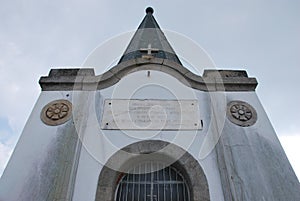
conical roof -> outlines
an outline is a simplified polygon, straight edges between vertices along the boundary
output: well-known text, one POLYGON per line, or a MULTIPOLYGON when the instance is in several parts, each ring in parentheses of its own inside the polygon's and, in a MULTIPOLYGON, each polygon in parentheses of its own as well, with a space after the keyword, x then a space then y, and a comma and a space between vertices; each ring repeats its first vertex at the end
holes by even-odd
POLYGON ((136 31, 127 48, 120 60, 119 63, 129 60, 137 58, 153 58, 151 57, 167 59, 177 63, 181 65, 181 63, 175 52, 169 43, 167 39, 162 31, 159 26, 153 15, 154 10, 150 6, 146 10, 146 15, 136 31))

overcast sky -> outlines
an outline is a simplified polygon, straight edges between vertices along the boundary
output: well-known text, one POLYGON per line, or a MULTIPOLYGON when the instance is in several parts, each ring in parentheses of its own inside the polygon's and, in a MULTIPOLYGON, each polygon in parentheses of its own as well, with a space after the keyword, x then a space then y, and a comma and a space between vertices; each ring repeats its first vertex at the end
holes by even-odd
MULTIPOLYGON (((145 15, 144 9, 148 6, 152 6, 155 10, 154 15, 161 28, 177 32, 193 40, 208 52, 219 69, 246 69, 249 76, 258 78, 257 93, 299 178, 300 174, 300 110, 298 105, 300 98, 297 80, 299 80, 300 70, 300 1, 296 0, 194 0, 190 1, 176 0, 104 0, 77 0, 73 1, 53 0, 49 1, 43 0, 0 0, 0 91, 2 95, 0 101, 0 176, 40 93, 38 82, 40 76, 47 75, 51 67, 58 66, 81 66, 84 61, 91 51, 99 45, 110 38, 125 32, 135 30, 145 15)), ((122 55, 115 55, 117 58, 122 55)))

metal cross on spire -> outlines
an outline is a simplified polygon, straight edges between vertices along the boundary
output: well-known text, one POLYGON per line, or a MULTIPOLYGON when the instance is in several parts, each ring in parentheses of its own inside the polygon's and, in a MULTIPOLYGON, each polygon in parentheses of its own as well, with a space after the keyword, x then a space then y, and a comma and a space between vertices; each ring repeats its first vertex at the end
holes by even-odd
POLYGON ((150 59, 154 56, 151 54, 159 51, 159 49, 153 48, 151 47, 151 43, 150 45, 149 43, 147 48, 141 48, 140 51, 143 52, 147 52, 147 55, 143 55, 142 58, 149 59, 150 59))
POLYGON ((152 52, 158 52, 159 50, 160 49, 152 48, 150 43, 149 45, 148 43, 148 47, 146 48, 141 48, 140 51, 143 52, 147 52, 148 55, 152 55, 152 52))

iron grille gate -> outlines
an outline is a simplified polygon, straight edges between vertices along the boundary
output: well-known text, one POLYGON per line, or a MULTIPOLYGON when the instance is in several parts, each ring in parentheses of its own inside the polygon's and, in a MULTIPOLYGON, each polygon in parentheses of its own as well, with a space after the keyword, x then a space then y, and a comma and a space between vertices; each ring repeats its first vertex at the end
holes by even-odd
POLYGON ((190 201, 189 192, 186 181, 182 175, 175 168, 171 166, 165 167, 164 164, 156 162, 146 162, 137 165, 130 170, 129 173, 125 174, 121 179, 118 185, 116 194, 115 199, 117 201, 190 201))

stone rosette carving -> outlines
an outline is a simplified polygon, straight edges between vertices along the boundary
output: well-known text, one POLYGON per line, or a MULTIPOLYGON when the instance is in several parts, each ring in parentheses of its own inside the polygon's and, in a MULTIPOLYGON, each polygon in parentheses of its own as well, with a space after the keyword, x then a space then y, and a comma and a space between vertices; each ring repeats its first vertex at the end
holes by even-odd
POLYGON ((64 123, 69 120, 72 114, 72 103, 67 100, 62 99, 60 100, 56 100, 49 103, 42 109, 41 115, 41 119, 45 124, 53 126, 59 125, 64 123))
POLYGON ((241 126, 245 127, 253 125, 257 120, 257 114, 254 108, 249 104, 245 102, 241 101, 231 101, 227 106, 227 116, 230 121, 235 124, 241 126))

